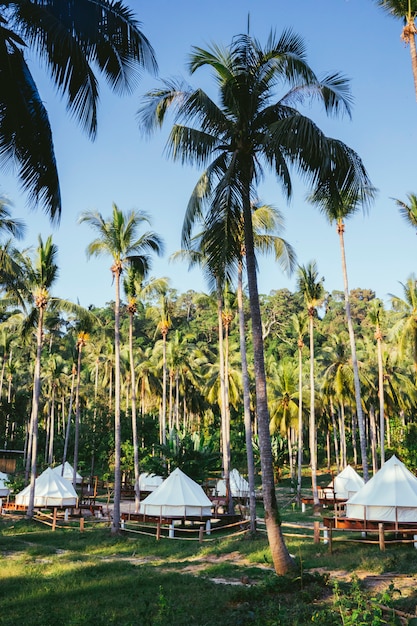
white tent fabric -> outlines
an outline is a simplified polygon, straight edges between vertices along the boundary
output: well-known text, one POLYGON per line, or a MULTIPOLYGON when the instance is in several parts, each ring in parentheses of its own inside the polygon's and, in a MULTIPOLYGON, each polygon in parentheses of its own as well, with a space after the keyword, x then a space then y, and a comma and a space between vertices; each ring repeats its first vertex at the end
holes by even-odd
MULTIPOLYGON (((64 465, 64 471, 62 475, 62 464, 59 465, 53 468, 52 468, 54 472, 58 473, 61 476, 72 483, 73 479, 74 468, 71 465, 67 460, 64 465)), ((77 484, 81 484, 83 480, 83 478, 77 471, 76 476, 76 482, 77 484)))
MULTIPOLYGON (((232 497, 240 498, 244 498, 249 497, 249 485, 245 478, 241 475, 237 469, 231 469, 229 476, 230 482, 230 486, 232 497)), ((226 484, 224 479, 220 479, 217 483, 216 489, 217 495, 222 496, 226 496, 226 484)))
POLYGON ((162 484, 163 478, 154 474, 145 473, 141 473, 139 477, 139 487, 141 491, 153 491, 162 484))
POLYGON ((417 479, 394 454, 381 468, 362 488, 346 502, 346 517, 373 521, 406 522, 417 522, 417 479))
POLYGON ((199 485, 178 468, 172 472, 168 478, 163 481, 161 485, 141 502, 140 507, 140 513, 148 516, 172 519, 179 519, 187 517, 204 517, 211 516, 211 502, 199 485))
POLYGON ((8 481, 8 476, 6 473, 0 472, 0 497, 6 497, 9 495, 10 491, 6 484, 4 483, 8 481))
POLYGON ((365 484, 363 479, 352 466, 348 465, 332 480, 328 487, 332 489, 334 494, 334 498, 346 500, 351 497, 362 488, 365 484))
MULTIPOLYGON (((72 484, 50 468, 47 468, 43 473, 39 475, 35 482, 35 490, 34 507, 65 507, 76 506, 78 498, 72 484)), ((16 495, 15 501, 17 505, 28 506, 30 494, 30 485, 29 485, 16 495)))

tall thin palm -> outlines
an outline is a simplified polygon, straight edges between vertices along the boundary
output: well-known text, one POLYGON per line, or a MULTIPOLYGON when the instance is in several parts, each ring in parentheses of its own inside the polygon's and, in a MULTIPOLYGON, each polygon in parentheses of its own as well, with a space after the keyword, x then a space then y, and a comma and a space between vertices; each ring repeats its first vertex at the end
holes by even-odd
POLYGON ((401 36, 402 41, 406 44, 410 46, 410 51, 412 68, 416 100, 417 100, 417 54, 415 37, 417 32, 416 24, 415 22, 417 15, 417 0, 375 0, 377 5, 394 17, 401 20, 404 24, 401 36))
POLYGON ((323 303, 324 295, 323 278, 319 279, 317 267, 315 262, 311 262, 306 266, 300 266, 298 272, 298 289, 303 295, 309 319, 310 351, 310 409, 309 432, 310 461, 312 481, 312 487, 315 511, 317 512, 320 505, 318 493, 317 480, 317 438, 315 414, 315 380, 314 357, 314 319, 317 315, 317 308, 323 303))
POLYGON ((331 225, 336 224, 340 247, 344 288, 345 307, 354 375, 354 383, 356 407, 360 439, 361 459, 363 471, 363 477, 366 483, 369 477, 367 454, 367 447, 364 416, 363 415, 361 395, 361 388, 354 330, 351 311, 347 267, 346 261, 344 237, 345 227, 345 219, 355 214, 360 208, 367 209, 375 196, 375 190, 372 186, 367 185, 353 193, 338 188, 338 183, 330 176, 327 181, 319 185, 309 199, 312 204, 318 206, 331 225))
POLYGON ((112 526, 112 533, 118 533, 120 524, 121 472, 121 434, 120 411, 120 279, 125 266, 132 265, 136 267, 138 271, 144 273, 149 261, 147 253, 152 252, 159 254, 162 252, 162 243, 158 235, 153 232, 146 232, 138 237, 138 229, 143 225, 149 223, 149 218, 145 213, 132 211, 126 215, 113 203, 112 217, 106 221, 99 212, 86 212, 80 216, 79 222, 88 224, 98 233, 98 237, 87 246, 87 256, 93 256, 107 255, 112 257, 113 263, 111 270, 115 285, 114 324, 115 387, 115 409, 114 416, 115 433, 114 504, 112 526))
POLYGON ((103 75, 111 89, 118 94, 131 92, 142 69, 157 71, 153 49, 140 29, 140 25, 132 11, 121 2, 110 0, 80 0, 73 2, 66 0, 19 1, 2 3, 0 11, 1 28, 0 33, 0 163, 16 165, 18 176, 32 203, 41 203, 52 219, 59 219, 61 208, 60 187, 50 124, 45 106, 27 62, 27 49, 36 54, 61 95, 66 99, 67 109, 79 122, 82 128, 94 139, 97 129, 97 109, 99 97, 98 74, 103 75))
POLYGON ((49 291, 58 276, 57 255, 57 248, 50 235, 44 243, 40 236, 34 265, 27 256, 23 259, 25 266, 28 291, 32 294, 34 305, 30 315, 33 319, 37 319, 36 344, 36 352, 34 372, 32 400, 32 407, 29 430, 29 443, 30 455, 28 455, 28 466, 30 470, 30 492, 27 513, 27 517, 32 517, 34 512, 35 483, 37 471, 38 416, 39 410, 41 371, 41 354, 42 348, 44 315, 50 299, 49 291))
POLYGON ((329 114, 350 111, 350 95, 347 81, 337 73, 319 80, 306 62, 304 42, 290 31, 285 31, 279 39, 272 33, 265 47, 248 35, 238 35, 227 48, 214 45, 207 50, 195 47, 188 62, 191 73, 203 67, 211 68, 219 91, 220 107, 201 89, 193 89, 176 80, 166 81, 162 88, 151 91, 139 113, 141 124, 148 131, 162 124, 167 111, 173 106, 179 122, 191 123, 191 127, 177 122, 172 129, 168 145, 169 154, 175 159, 201 166, 209 165, 195 187, 187 208, 183 230, 183 241, 188 239, 194 222, 207 209, 206 224, 216 220, 217 213, 227 205, 230 223, 239 223, 243 213, 247 272, 252 325, 257 411, 266 524, 275 570, 284 574, 293 564, 283 540, 275 492, 266 385, 262 331, 253 236, 251 203, 255 188, 263 174, 262 162, 274 172, 288 197, 292 191, 290 170, 292 166, 314 185, 329 174, 337 163, 337 170, 346 187, 358 187, 367 177, 359 157, 344 144, 326 137, 310 119, 304 116, 295 108, 302 96, 320 99, 329 114), (289 84, 290 89, 282 98, 275 95, 279 83, 289 84))

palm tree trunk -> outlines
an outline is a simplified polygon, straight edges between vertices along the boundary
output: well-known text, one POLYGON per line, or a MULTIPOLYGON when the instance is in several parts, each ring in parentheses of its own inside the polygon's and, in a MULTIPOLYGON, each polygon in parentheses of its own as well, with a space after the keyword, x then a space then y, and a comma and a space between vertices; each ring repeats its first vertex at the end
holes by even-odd
POLYGON ((310 408, 309 431, 310 462, 312 486, 312 492, 314 504, 314 511, 316 515, 319 512, 320 504, 318 493, 317 480, 317 438, 315 418, 315 390, 314 367, 314 313, 309 313, 309 323, 310 345, 310 408))
POLYGON ((229 490, 230 494, 228 498, 228 511, 231 515, 234 511, 233 496, 230 485, 230 467, 231 459, 230 436, 231 419, 230 410, 229 383, 229 327, 228 323, 225 327, 225 332, 224 345, 225 349, 224 368, 224 383, 225 405, 225 416, 226 420, 225 425, 226 445, 228 460, 229 490))
POLYGON ((224 352, 223 329, 222 315, 223 309, 223 302, 221 285, 219 279, 217 279, 217 308, 218 324, 219 346, 219 366, 220 386, 221 404, 220 408, 221 414, 221 439, 222 445, 223 477, 225 482, 227 507, 229 511, 231 507, 232 497, 230 486, 230 446, 228 442, 230 439, 227 432, 228 425, 227 418, 227 408, 226 404, 227 400, 226 393, 225 370, 225 357, 224 352))
POLYGON ((297 478, 297 502, 299 506, 301 503, 302 471, 303 453, 303 403, 302 398, 303 382, 302 359, 302 349, 303 345, 301 340, 298 344, 298 392, 299 396, 298 407, 298 446, 297 463, 298 467, 297 478))
POLYGON ((379 408, 380 439, 380 446, 381 468, 385 461, 385 434, 384 395, 384 374, 383 367, 382 344, 382 338, 379 325, 376 330, 377 340, 378 373, 379 408))
POLYGON ((367 455, 367 450, 363 412, 362 413, 361 394, 358 363, 357 357, 354 332, 350 308, 349 292, 347 270, 344 241, 344 223, 338 222, 337 231, 339 235, 341 254, 344 285, 345 306, 350 343, 353 369, 354 375, 354 383, 356 406, 360 443, 361 457, 364 481, 367 482, 369 478, 367 455))
POLYGON ((120 510, 121 488, 121 433, 120 410, 120 271, 116 270, 115 275, 115 303, 114 307, 115 315, 115 387, 114 395, 115 407, 114 425, 115 429, 115 450, 114 473, 114 501, 112 525, 111 530, 112 534, 118 533, 120 525, 120 510))
POLYGON ((357 455, 356 434, 356 427, 355 414, 353 410, 351 420, 351 431, 352 445, 354 464, 356 467, 357 463, 357 455))
POLYGON ((280 516, 276 496, 273 469, 273 461, 269 425, 270 421, 267 398, 266 380, 262 331, 262 326, 256 270, 250 197, 250 172, 245 172, 245 180, 241 183, 247 187, 242 192, 246 259, 250 306, 252 326, 257 416, 257 422, 261 463, 263 500, 267 533, 274 567, 277 574, 286 574, 293 566, 293 561, 286 546, 282 533, 280 516))
POLYGON ((137 426, 136 403, 136 381, 133 352, 133 316, 132 312, 129 316, 129 353, 130 361, 131 383, 131 408, 132 430, 134 461, 134 480, 135 502, 135 512, 139 513, 140 501, 139 470, 139 459, 137 426))
POLYGON ((41 358, 42 345, 43 325, 44 309, 40 306, 37 333, 37 346, 34 375, 31 422, 32 426, 31 449, 31 463, 29 500, 26 518, 32 518, 34 513, 35 489, 35 484, 37 469, 37 454, 38 432, 38 418, 39 410, 40 388, 40 380, 41 358))
POLYGON ((417 101, 417 54, 415 38, 416 28, 413 20, 409 25, 411 29, 410 37, 409 39, 412 70, 414 82, 415 95, 417 101))
POLYGON ((337 473, 341 472, 340 471, 339 445, 338 441, 337 430, 333 401, 330 397, 330 409, 331 417, 333 432, 333 436, 335 453, 336 467, 337 473))
POLYGON ((256 533, 256 505, 255 482, 255 467, 252 440, 250 401, 250 389, 245 334, 245 326, 243 302, 242 267, 242 262, 239 262, 238 269, 237 292, 239 323, 239 332, 243 390, 244 419, 247 462, 249 491, 249 503, 250 531, 252 535, 256 533))
POLYGON ((166 410, 167 382, 167 366, 166 343, 166 333, 163 333, 163 378, 162 401, 161 426, 161 441, 162 445, 166 445, 166 410))
POLYGON ((72 370, 71 388, 67 422, 65 438, 64 449, 62 463, 61 476, 63 476, 64 470, 64 466, 67 459, 70 432, 71 420, 72 409, 74 393, 75 380, 76 370, 75 365, 73 365, 72 370))
POLYGON ((77 373, 77 380, 75 398, 75 422, 74 445, 73 470, 73 478, 72 482, 75 490, 77 482, 76 482, 78 467, 79 438, 80 410, 80 386, 81 366, 81 362, 82 346, 78 345, 77 373))
POLYGON ((52 389, 51 405, 50 418, 50 432, 49 436, 48 457, 48 465, 51 465, 53 461, 54 438, 55 434, 55 385, 53 382, 52 389))
POLYGON ((369 410, 370 422, 371 450, 372 454, 373 474, 375 475, 378 470, 377 455, 377 445, 376 428, 375 411, 373 405, 371 405, 369 410))

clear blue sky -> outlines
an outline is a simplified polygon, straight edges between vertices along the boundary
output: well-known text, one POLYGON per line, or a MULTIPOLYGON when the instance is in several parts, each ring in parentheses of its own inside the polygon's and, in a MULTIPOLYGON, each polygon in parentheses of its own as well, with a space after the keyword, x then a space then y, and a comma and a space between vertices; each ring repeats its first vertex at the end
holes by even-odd
MULTIPOLYGON (((400 40, 402 24, 384 13, 370 0, 213 0, 209 3, 184 0, 156 3, 127 0, 142 24, 142 29, 154 48, 162 77, 187 76, 185 63, 192 46, 204 46, 212 42, 229 44, 233 36, 247 30, 247 18, 250 13, 250 33, 264 43, 272 27, 278 34, 289 27, 305 39, 309 63, 318 75, 337 70, 350 78, 354 100, 353 119, 329 119, 313 107, 309 113, 326 134, 341 139, 359 153, 378 192, 376 201, 367 217, 359 213, 347 221, 345 236, 350 288, 372 289, 386 301, 389 293, 403 296, 401 284, 415 271, 416 234, 402 220, 392 198, 406 199, 407 192, 417 193, 416 162, 415 158, 417 106, 415 99, 409 51, 400 40)), ((60 226, 53 229, 41 210, 29 210, 13 176, 1 173, 0 192, 14 202, 13 214, 27 222, 28 230, 23 246, 36 245, 39 233, 45 239, 51 232, 59 252, 60 277, 53 295, 100 307, 113 298, 109 258, 87 259, 84 251, 95 234, 87 224, 77 225, 78 214, 87 210, 98 210, 107 218, 114 202, 124 211, 135 209, 147 211, 152 217, 152 228, 165 240, 166 252, 163 259, 155 259, 152 275, 170 277, 172 287, 181 292, 191 289, 205 291, 207 287, 199 271, 188 272, 186 264, 168 262, 169 255, 180 248, 181 227, 187 201, 199 174, 198 170, 167 161, 163 151, 170 124, 148 141, 140 136, 135 116, 144 93, 157 85, 157 78, 144 75, 133 96, 115 97, 101 81, 98 139, 92 144, 72 119, 34 59, 31 65, 50 116, 61 182, 63 210, 60 226)), ((285 216, 285 238, 294 246, 300 265, 315 259, 328 291, 343 288, 338 236, 319 212, 305 202, 306 188, 298 181, 292 203, 287 205, 274 178, 269 175, 260 188, 260 199, 279 208, 285 216)), ((286 278, 271 257, 260 262, 259 288, 262 294, 285 286, 295 291, 295 278, 286 278)), ((190 80, 191 84, 211 88, 206 71, 200 70, 190 80)))

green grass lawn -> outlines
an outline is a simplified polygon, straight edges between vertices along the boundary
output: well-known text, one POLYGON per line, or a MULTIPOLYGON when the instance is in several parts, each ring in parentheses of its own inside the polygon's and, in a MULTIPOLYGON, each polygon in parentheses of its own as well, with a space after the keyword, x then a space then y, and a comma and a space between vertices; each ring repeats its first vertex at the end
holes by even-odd
MULTIPOLYGON (((343 583, 338 593, 342 594, 346 607, 339 605, 333 595, 335 579, 334 572, 342 571, 351 575, 363 571, 379 575, 390 574, 417 575, 417 551, 412 546, 388 545, 385 552, 380 552, 377 545, 337 542, 331 555, 325 543, 314 544, 312 538, 287 537, 287 544, 296 561, 296 568, 290 577, 277 577, 273 572, 269 548, 264 533, 253 539, 243 536, 218 538, 208 542, 162 539, 126 533, 113 537, 105 523, 88 526, 82 534, 78 528, 52 530, 38 523, 4 518, 0 522, 0 625, 51 626, 81 625, 154 626, 220 626, 224 625, 297 626, 315 623, 323 625, 399 624, 398 618, 384 613, 379 622, 375 593, 368 595, 357 588, 357 583, 343 583)), ((378 604, 392 603, 399 610, 414 613, 417 600, 417 591, 405 597, 393 592, 378 604)), ((288 506, 283 511, 283 521, 311 524, 315 517, 288 506)))

